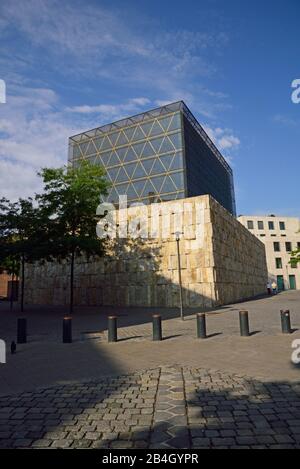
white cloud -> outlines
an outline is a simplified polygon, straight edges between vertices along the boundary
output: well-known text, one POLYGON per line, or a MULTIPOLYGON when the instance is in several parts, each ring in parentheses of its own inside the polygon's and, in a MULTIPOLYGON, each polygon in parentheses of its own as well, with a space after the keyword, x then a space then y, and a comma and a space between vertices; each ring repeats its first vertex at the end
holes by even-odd
POLYGON ((205 130, 210 137, 219 149, 222 150, 235 149, 240 146, 240 141, 238 137, 234 136, 231 132, 233 132, 229 129, 218 128, 220 127, 214 128, 214 129, 206 125, 207 126, 203 126, 205 130))
MULTIPOLYGON (((67 142, 69 136, 142 111, 174 101, 183 100, 195 111, 207 119, 214 117, 222 109, 229 106, 226 95, 220 91, 213 91, 201 85, 201 78, 210 76, 217 70, 212 61, 205 59, 228 43, 228 38, 222 33, 206 33, 183 30, 164 31, 158 28, 153 31, 144 17, 142 29, 136 18, 132 20, 126 9, 106 8, 90 3, 84 4, 78 1, 40 0, 11 0, 0 4, 0 27, 2 42, 1 69, 7 70, 8 96, 7 104, 0 107, 0 192, 11 197, 31 195, 40 188, 40 183, 35 174, 40 167, 63 165, 67 159, 67 142), (90 93, 88 104, 82 86, 93 89, 93 80, 99 81, 105 94, 105 85, 123 87, 122 95, 133 96, 129 99, 98 99, 93 102, 90 93), (77 101, 73 106, 70 90, 68 107, 63 105, 60 95, 41 81, 48 71, 62 87, 66 76, 71 85, 77 101), (38 63, 43 69, 43 75, 34 74, 38 63)), ((239 146, 239 140, 230 130, 209 128, 210 132, 220 149, 231 150, 239 146)))
MULTIPOLYGON (((206 59, 207 51, 214 52, 228 44, 228 38, 224 33, 216 32, 206 33, 181 29, 166 31, 156 28, 154 32, 150 25, 150 20, 143 18, 145 27, 142 32, 137 20, 131 19, 125 8, 121 10, 114 8, 105 8, 101 5, 86 4, 82 8, 82 2, 75 1, 41 0, 11 0, 0 5, 0 15, 3 19, 2 30, 22 35, 27 44, 26 59, 30 49, 30 65, 34 64, 34 55, 35 51, 43 55, 42 60, 51 65, 55 64, 55 73, 77 76, 99 78, 116 83, 133 85, 144 90, 146 86, 157 94, 157 98, 170 101, 184 99, 191 105, 193 100, 198 100, 201 93, 209 99, 223 99, 225 95, 219 92, 210 91, 198 85, 200 77, 209 76, 217 71, 213 61, 206 59)), ((201 101, 201 110, 208 113, 209 102, 201 101)), ((6 61, 12 60, 8 54, 6 61)), ((18 67, 22 66, 19 58, 18 67)))
POLYGON ((150 101, 146 98, 134 98, 118 105, 99 105, 91 112, 75 112, 71 109, 64 108, 53 90, 47 89, 21 88, 15 87, 16 94, 8 97, 7 104, 1 105, 0 110, 0 195, 15 199, 20 196, 25 197, 32 195, 41 188, 40 181, 36 174, 39 169, 46 166, 54 167, 66 164, 67 160, 68 137, 88 129, 126 116, 128 111, 133 112, 139 112, 150 101))
POLYGON ((134 112, 140 107, 150 104, 152 102, 147 98, 142 97, 140 98, 134 98, 127 100, 127 102, 116 105, 105 104, 101 104, 93 106, 87 105, 68 107, 66 110, 69 112, 83 114, 100 114, 103 116, 107 116, 108 118, 112 118, 121 114, 122 113, 127 113, 134 112))
POLYGON ((278 114, 273 117, 274 122, 281 124, 288 127, 300 127, 300 120, 295 119, 281 114, 278 114))

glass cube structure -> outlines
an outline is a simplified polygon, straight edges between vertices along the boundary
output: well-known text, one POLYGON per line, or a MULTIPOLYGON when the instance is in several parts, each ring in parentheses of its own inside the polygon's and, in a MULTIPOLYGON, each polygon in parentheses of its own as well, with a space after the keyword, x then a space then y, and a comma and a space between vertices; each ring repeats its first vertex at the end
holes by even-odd
POLYGON ((118 204, 120 195, 127 195, 128 203, 139 202, 148 203, 165 201, 206 194, 210 194, 229 211, 235 215, 235 206, 232 170, 198 122, 183 102, 179 101, 92 130, 70 137, 69 142, 69 163, 76 166, 81 159, 88 159, 94 164, 101 165, 105 168, 110 187, 106 201, 118 204))

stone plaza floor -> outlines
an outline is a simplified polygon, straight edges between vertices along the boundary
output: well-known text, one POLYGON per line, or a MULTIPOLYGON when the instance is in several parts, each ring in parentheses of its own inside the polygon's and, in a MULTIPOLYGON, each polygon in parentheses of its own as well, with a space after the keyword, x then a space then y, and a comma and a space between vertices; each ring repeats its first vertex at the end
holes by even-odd
MULTIPOLYGON (((178 311, 170 310, 155 311, 102 308, 77 309, 73 317, 73 344, 61 344, 61 321, 65 312, 63 308, 27 307, 28 343, 18 346, 16 355, 7 355, 7 363, 0 366, 0 448, 243 448, 300 448, 300 368, 291 364, 292 342, 300 337, 300 292, 287 292, 271 298, 263 298, 235 305, 229 305, 207 314, 208 340, 196 339, 196 324, 194 312, 190 312, 183 323, 178 317, 178 311), (164 341, 156 343, 151 340, 151 315, 151 313, 162 312, 164 341), (119 342, 107 344, 107 316, 113 312, 119 315, 119 342), (238 313, 240 309, 248 309, 252 334, 248 339, 239 336, 238 313), (281 335, 279 309, 290 309, 294 331, 292 335, 281 335)), ((10 313, 7 303, 0 303, 0 337, 8 343, 15 338, 17 311, 10 313)))

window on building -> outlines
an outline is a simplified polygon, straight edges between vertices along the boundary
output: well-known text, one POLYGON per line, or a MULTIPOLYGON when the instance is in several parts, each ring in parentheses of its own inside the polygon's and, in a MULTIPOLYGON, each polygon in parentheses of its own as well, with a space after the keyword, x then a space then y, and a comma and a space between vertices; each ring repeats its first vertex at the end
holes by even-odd
POLYGON ((286 249, 287 252, 291 252, 292 250, 292 246, 291 242, 287 242, 285 243, 286 249))
POLYGON ((275 229, 274 226, 274 222, 273 221, 269 221, 268 224, 269 230, 274 230, 275 229))
POLYGON ((285 222, 281 222, 283 221, 279 222, 279 226, 280 230, 285 230, 285 222))
POLYGON ((297 242, 297 248, 300 249, 300 242, 297 242))
POLYGON ((280 244, 279 242, 275 242, 273 243, 274 247, 274 251, 276 252, 280 252, 280 244))
POLYGON ((258 228, 259 230, 263 230, 264 228, 264 222, 262 221, 258 221, 258 228))
POLYGON ((281 258, 277 258, 275 259, 276 263, 276 269, 282 269, 282 260, 281 258))
POLYGON ((252 229, 250 230, 254 229, 254 222, 250 220, 249 221, 248 219, 247 224, 248 229, 252 229))

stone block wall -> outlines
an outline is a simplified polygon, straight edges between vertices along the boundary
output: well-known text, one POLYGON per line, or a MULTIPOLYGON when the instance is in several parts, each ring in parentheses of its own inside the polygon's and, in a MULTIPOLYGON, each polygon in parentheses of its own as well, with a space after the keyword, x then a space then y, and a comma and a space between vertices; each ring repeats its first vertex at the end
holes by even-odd
MULTIPOLYGON (((240 300, 265 292, 267 275, 264 245, 252 235, 228 212, 209 196, 201 196, 159 204, 158 219, 154 214, 152 205, 146 208, 147 220, 139 224, 149 233, 155 220, 159 220, 161 229, 154 235, 147 239, 126 239, 108 242, 106 256, 99 260, 86 262, 85 258, 77 258, 75 272, 75 305, 97 305, 171 307, 177 307, 179 303, 177 244, 174 234, 177 229, 176 221, 183 219, 182 236, 179 242, 183 291, 184 306, 194 308, 208 308, 240 300), (170 227, 168 237, 166 228, 170 227), (167 224, 162 228, 163 223, 167 224)), ((26 266, 26 303, 64 305, 68 303, 69 295, 69 265, 65 262, 61 264, 30 265, 26 266)), ((128 212, 129 224, 137 218, 136 210, 128 212)), ((124 218, 124 211, 116 211, 117 223, 124 218)))

